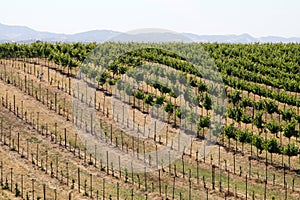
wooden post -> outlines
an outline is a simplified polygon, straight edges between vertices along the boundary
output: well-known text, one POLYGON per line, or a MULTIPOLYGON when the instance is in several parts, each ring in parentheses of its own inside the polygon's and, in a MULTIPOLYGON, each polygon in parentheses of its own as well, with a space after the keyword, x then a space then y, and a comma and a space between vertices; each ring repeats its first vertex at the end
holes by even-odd
POLYGON ((78 168, 78 191, 80 194, 80 168, 78 168))
POLYGON ((75 137, 74 149, 73 154, 75 155, 77 143, 77 134, 76 132, 75 137))
POLYGON ((17 136, 17 150, 19 155, 19 149, 20 145, 19 147, 20 135, 18 131, 17 136))
POLYGON ((229 196, 230 193, 230 177, 229 168, 227 171, 227 192, 229 196))
POLYGON ((23 199, 24 195, 23 197, 24 192, 23 188, 24 190, 24 176, 22 173, 21 178, 21 196, 23 199))
POLYGON ((49 91, 50 90, 46 89, 46 105, 48 108, 49 98, 49 91))
POLYGON ((54 109, 56 113, 57 111, 57 93, 55 91, 55 96, 54 103, 55 109, 54 109))
POLYGON ((38 167, 38 160, 39 148, 39 144, 37 144, 36 155, 36 163, 38 167))
POLYGON ((69 83, 69 87, 68 94, 71 95, 71 78, 69 77, 68 79, 69 83))
POLYGON ((92 191, 93 187, 92 186, 92 174, 90 174, 90 198, 93 198, 92 191))
POLYGON ((32 179, 32 200, 36 199, 34 197, 34 191, 35 193, 34 188, 34 181, 36 180, 32 179))
POLYGON ((103 193, 102 194, 102 199, 105 199, 105 179, 103 177, 103 183, 102 187, 103 185, 102 189, 103 193))
POLYGON ((45 172, 47 175, 48 162, 48 151, 47 150, 45 151, 46 155, 46 161, 45 172))
POLYGON ((119 182, 117 182, 117 200, 119 200, 119 182))
POLYGON ((182 155, 182 160, 181 158, 182 162, 182 169, 183 179, 185 177, 185 173, 184 160, 184 155, 182 155))
POLYGON ((97 91, 95 91, 94 94, 94 109, 96 109, 97 101, 97 91))
POLYGON ((64 144, 65 150, 67 147, 67 141, 66 128, 64 128, 64 144))
POLYGON ((27 146, 27 158, 29 161, 29 142, 27 138, 26 142, 27 146))
POLYGON ((43 184, 43 199, 46 200, 47 199, 46 196, 46 186, 47 185, 43 184))
POLYGON ((56 177, 58 180, 58 156, 56 156, 56 177))
POLYGON ((214 191, 215 187, 215 166, 213 163, 212 168, 212 188, 214 191))
POLYGON ((67 182, 67 186, 69 186, 69 173, 68 166, 68 162, 66 162, 66 174, 67 182))
POLYGON ((12 193, 13 191, 13 177, 12 179, 13 173, 13 168, 10 168, 10 185, 11 183, 10 189, 12 193))
POLYGON ((3 185, 3 161, 1 159, 1 179, 0 182, 1 180, 1 185, 3 185))
POLYGON ((246 174, 246 198, 247 200, 248 190, 247 192, 248 188, 248 176, 246 174))
POLYGON ((13 109, 15 115, 16 113, 16 104, 15 95, 13 95, 13 109))
POLYGON ((159 168, 158 172, 159 178, 159 194, 161 197, 161 176, 160 178, 161 172, 159 168))
POLYGON ((119 179, 121 179, 121 163, 120 156, 118 156, 119 166, 119 179))
POLYGON ((109 175, 109 164, 108 151, 106 151, 106 163, 107 171, 107 175, 109 175))

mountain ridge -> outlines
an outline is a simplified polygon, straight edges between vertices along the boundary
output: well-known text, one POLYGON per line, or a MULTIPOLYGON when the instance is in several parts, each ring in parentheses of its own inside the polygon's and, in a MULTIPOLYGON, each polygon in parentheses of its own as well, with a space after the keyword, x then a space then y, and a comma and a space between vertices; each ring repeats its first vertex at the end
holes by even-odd
MULTIPOLYGON (((101 43, 111 39, 118 38, 125 41, 130 41, 130 34, 120 32, 111 30, 92 30, 73 34, 55 33, 43 31, 38 31, 33 29, 26 26, 5 25, 0 22, 0 43, 9 42, 22 42, 29 43, 37 40, 51 42, 95 42, 101 43)), ((266 36, 257 38, 250 35, 246 33, 239 35, 234 34, 222 35, 200 35, 192 33, 182 33, 178 34, 172 33, 155 33, 152 37, 147 33, 140 33, 138 41, 153 42, 157 41, 162 42, 179 41, 183 41, 186 36, 187 41, 188 40, 195 42, 204 42, 233 43, 253 43, 257 42, 262 43, 276 43, 280 42, 285 43, 300 43, 300 37, 293 37, 287 38, 279 36, 266 36), (158 40, 155 38, 159 38, 158 40)))

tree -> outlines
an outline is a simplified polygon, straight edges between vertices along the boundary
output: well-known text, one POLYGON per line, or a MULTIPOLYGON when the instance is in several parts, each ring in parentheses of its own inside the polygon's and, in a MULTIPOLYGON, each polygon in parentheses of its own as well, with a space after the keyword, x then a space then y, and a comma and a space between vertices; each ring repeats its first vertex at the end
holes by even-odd
POLYGON ((233 125, 234 127, 234 123, 232 123, 228 126, 225 126, 224 131, 223 129, 224 134, 228 137, 228 145, 230 148, 230 139, 233 138, 235 139, 236 137, 236 130, 235 132, 233 125))
POLYGON ((227 110, 227 116, 232 119, 233 119, 237 122, 240 122, 242 120, 243 112, 242 108, 238 107, 233 107, 235 108, 229 107, 227 110))
POLYGON ((180 119, 184 119, 186 116, 188 111, 184 108, 182 107, 179 108, 175 110, 177 111, 175 112, 176 116, 180 119))
POLYGON ((283 134, 283 135, 289 139, 289 144, 290 142, 290 138, 294 136, 298 136, 298 131, 296 129, 297 121, 295 120, 293 121, 288 123, 285 127, 283 131, 284 131, 283 134))
POLYGON ((278 132, 282 131, 282 127, 281 124, 277 123, 276 122, 273 118, 272 121, 266 124, 266 128, 273 134, 276 134, 276 137, 279 137, 277 136, 278 132))
POLYGON ((238 139, 242 144, 242 154, 244 151, 244 143, 250 143, 252 138, 252 133, 250 133, 247 129, 244 131, 239 131, 238 134, 238 139))
POLYGON ((204 128, 206 128, 204 127, 209 128, 210 124, 210 116, 208 116, 200 118, 199 122, 198 123, 198 127, 200 127, 200 129, 204 128))
POLYGON ((272 100, 267 100, 266 99, 265 104, 266 109, 269 114, 273 114, 274 112, 278 112, 278 103, 277 105, 276 101, 272 100))
POLYGON ((262 118, 263 112, 261 112, 263 111, 259 112, 253 120, 254 125, 259 129, 261 129, 261 132, 264 127, 262 118))
POLYGON ((257 148, 257 157, 258 155, 258 150, 260 150, 259 154, 260 153, 261 154, 264 148, 264 140, 261 136, 257 135, 254 135, 253 138, 252 143, 253 141, 253 145, 257 148))
POLYGON ((143 99, 144 98, 144 94, 142 90, 136 90, 134 93, 134 97, 136 97, 138 99, 143 99))
POLYGON ((202 93, 207 91, 208 89, 207 85, 201 81, 199 82, 197 82, 198 92, 202 93))
POLYGON ((160 106, 164 103, 165 99, 165 96, 157 96, 155 102, 155 104, 160 106))
POLYGON ((153 105, 154 99, 153 101, 154 97, 153 99, 153 94, 148 94, 144 97, 144 101, 146 104, 153 105))
POLYGON ((280 114, 282 115, 282 119, 287 121, 291 121, 292 117, 296 116, 295 115, 295 114, 294 110, 293 110, 289 108, 286 110, 280 110, 280 114))
POLYGON ((197 126, 198 131, 202 130, 203 132, 202 138, 203 137, 204 139, 204 129, 205 127, 208 128, 210 127, 210 116, 207 116, 200 118, 197 125, 198 127, 197 126))
POLYGON ((229 102, 233 103, 233 105, 237 105, 240 101, 242 99, 241 95, 241 91, 237 90, 235 91, 231 94, 229 98, 229 102))
POLYGON ((196 120, 198 116, 195 114, 197 113, 195 113, 191 110, 190 109, 187 115, 187 121, 190 125, 191 127, 191 132, 193 127, 191 126, 196 123, 196 120))
POLYGON ((90 69, 87 75, 88 78, 92 80, 92 79, 96 78, 97 74, 98 74, 97 70, 91 69, 90 69))
POLYGON ((265 150, 269 152, 271 155, 271 164, 272 162, 272 154, 275 153, 277 154, 281 152, 280 149, 280 148, 277 141, 273 136, 271 139, 267 139, 265 143, 265 150))
POLYGON ((105 84, 108 77, 109 76, 108 73, 103 71, 103 72, 98 73, 98 74, 96 78, 96 79, 98 83, 98 85, 104 86, 103 85, 105 84))
POLYGON ((299 148, 298 145, 294 144, 290 144, 290 143, 286 145, 283 150, 284 155, 287 155, 289 159, 288 161, 289 165, 290 168, 290 157, 295 156, 297 156, 299 152, 299 148))
POLYGON ((212 103, 213 105, 212 99, 206 92, 204 99, 203 105, 206 110, 211 110, 212 108, 212 103))
POLYGON ((174 111, 175 105, 169 100, 165 106, 164 109, 168 114, 168 123, 170 118, 170 117, 173 113, 174 111))
POLYGON ((254 105, 255 109, 260 110, 261 110, 261 111, 265 109, 266 105, 265 106, 265 101, 263 100, 259 100, 257 103, 256 101, 254 105))

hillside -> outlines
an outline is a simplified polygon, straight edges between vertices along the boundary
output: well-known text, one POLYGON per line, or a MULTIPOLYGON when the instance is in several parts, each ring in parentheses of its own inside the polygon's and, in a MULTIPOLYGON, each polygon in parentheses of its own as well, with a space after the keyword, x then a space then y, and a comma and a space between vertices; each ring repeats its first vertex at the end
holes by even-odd
POLYGON ((97 45, 93 43, 60 43, 56 44, 38 42, 30 44, 0 44, 0 122, 1 197, 63 199, 200 199, 267 199, 271 198, 297 200, 300 196, 300 154, 299 149, 300 123, 300 97, 299 56, 300 48, 298 44, 237 44, 135 43, 104 43, 97 45))

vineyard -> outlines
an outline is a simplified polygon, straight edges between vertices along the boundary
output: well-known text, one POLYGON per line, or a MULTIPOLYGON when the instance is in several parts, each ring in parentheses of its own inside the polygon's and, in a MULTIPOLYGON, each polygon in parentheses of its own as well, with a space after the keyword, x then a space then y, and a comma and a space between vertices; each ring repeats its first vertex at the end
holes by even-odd
POLYGON ((300 44, 268 44, 169 43, 159 44, 106 42, 101 44, 91 43, 86 44, 78 43, 51 43, 35 42, 30 44, 0 43, 0 180, 1 188, 0 199, 204 199, 300 199, 300 44))

